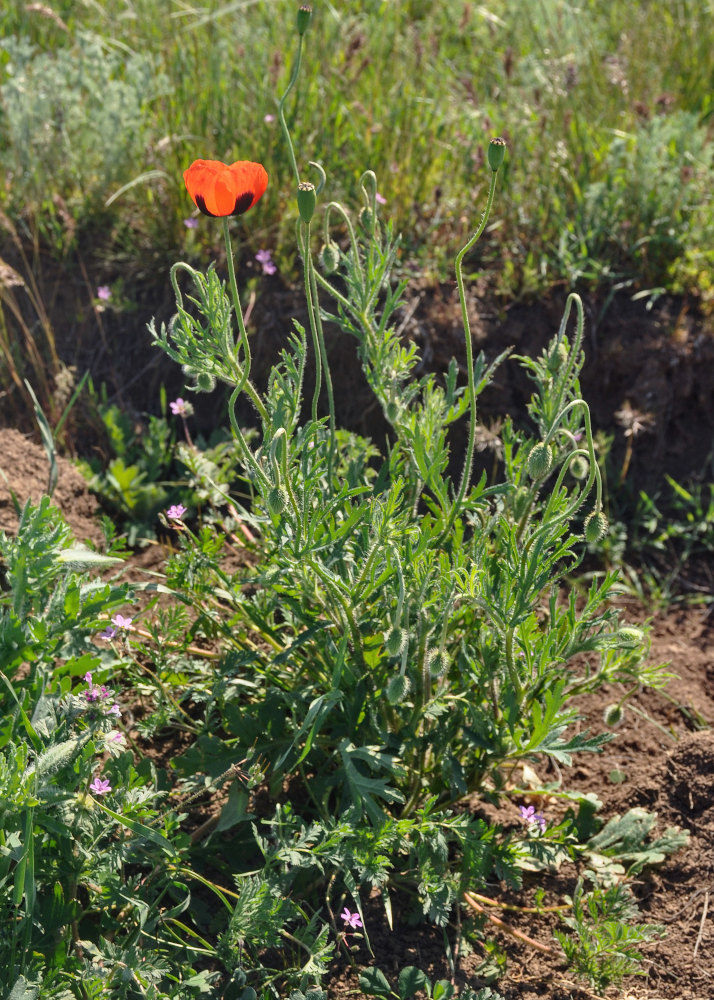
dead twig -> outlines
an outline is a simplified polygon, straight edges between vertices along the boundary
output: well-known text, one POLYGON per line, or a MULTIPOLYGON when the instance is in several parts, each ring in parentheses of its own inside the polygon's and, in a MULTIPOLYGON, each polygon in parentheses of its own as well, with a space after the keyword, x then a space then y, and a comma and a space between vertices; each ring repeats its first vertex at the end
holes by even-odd
POLYGON ((550 947, 534 940, 524 933, 510 926, 498 917, 491 913, 475 899, 471 893, 465 891, 464 899, 469 906, 488 920, 500 929, 508 934, 542 953, 553 957, 557 957, 556 951, 550 947))

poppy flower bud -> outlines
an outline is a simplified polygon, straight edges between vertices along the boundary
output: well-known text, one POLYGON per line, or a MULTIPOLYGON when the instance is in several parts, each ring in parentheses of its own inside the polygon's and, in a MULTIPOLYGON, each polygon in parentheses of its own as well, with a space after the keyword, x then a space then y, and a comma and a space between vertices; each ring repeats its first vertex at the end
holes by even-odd
POLYGON ((297 29, 300 36, 304 35, 310 23, 312 15, 312 7, 305 5, 299 7, 297 14, 297 29))
POLYGON ((339 248, 334 241, 330 240, 320 249, 319 259, 322 270, 328 276, 336 272, 339 266, 340 258, 340 253, 339 248))
POLYGON ((386 692, 388 701, 392 705, 396 705, 403 701, 408 694, 411 687, 411 683, 408 677, 399 674, 390 678, 387 684, 386 692))
POLYGON ((610 704, 604 709, 603 716, 603 720, 605 725, 613 729, 622 723, 624 716, 624 711, 622 706, 618 704, 610 704))
POLYGON ((286 492, 283 488, 274 487, 268 492, 267 505, 270 512, 273 516, 279 516, 285 509, 288 502, 288 498, 286 492))
POLYGON ((530 454, 528 464, 528 472, 532 479, 537 480, 545 477, 550 470, 553 462, 553 456, 550 446, 542 442, 535 445, 530 454))
POLYGON ((297 200, 299 213, 302 220, 305 224, 310 223, 314 214, 316 203, 316 195, 315 186, 310 182, 300 182, 298 186, 297 200))
POLYGON ((358 218, 360 224, 364 230, 368 235, 372 235, 374 232, 374 225, 375 223, 374 216, 371 209, 366 206, 360 210, 358 218))
POLYGON ((584 521, 584 534, 587 542, 593 544, 597 542, 607 534, 609 527, 608 520, 604 513, 600 510, 593 510, 584 521))
POLYGON ((385 649, 390 656, 397 656, 402 654, 408 642, 408 632, 404 629, 395 627, 387 634, 385 634, 385 649))
POLYGON ((497 172, 503 163, 505 158, 506 146, 506 142, 502 137, 497 137, 490 140, 488 151, 488 162, 493 172, 497 172))
POLYGON ((216 378, 206 372, 199 372, 196 377, 196 389, 200 392, 212 392, 216 385, 216 378))
POLYGON ((590 467, 587 459, 582 455, 576 455, 571 462, 569 466, 569 470, 574 477, 579 480, 583 480, 588 476, 590 467))
POLYGON ((635 648, 641 644, 645 634, 639 629, 633 626, 622 626, 616 634, 621 648, 635 648))

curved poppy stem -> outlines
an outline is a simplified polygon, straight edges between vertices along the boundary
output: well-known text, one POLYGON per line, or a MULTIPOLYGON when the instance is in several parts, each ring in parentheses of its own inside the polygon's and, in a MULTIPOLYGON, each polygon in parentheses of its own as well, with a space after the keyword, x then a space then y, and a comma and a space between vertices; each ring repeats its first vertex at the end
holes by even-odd
POLYGON ((285 103, 297 80, 300 72, 302 53, 302 35, 299 34, 297 55, 289 83, 279 102, 278 109, 278 116, 282 131, 287 144, 292 167, 298 185, 300 182, 300 177, 291 137, 285 118, 284 109, 285 103))
POLYGON ((444 541, 448 536, 461 507, 471 478, 475 445, 476 423, 476 390, 474 376, 473 351, 469 318, 465 296, 462 268, 463 259, 483 233, 488 220, 493 202, 496 187, 497 171, 492 172, 487 203, 478 229, 457 255, 455 261, 455 274, 457 283, 465 337, 466 360, 470 417, 467 446, 459 489, 447 522, 440 537, 440 542, 444 541))
POLYGON ((238 385, 239 391, 245 390, 265 425, 268 423, 268 415, 264 405, 255 388, 250 381, 250 372, 252 357, 237 286, 234 261, 227 216, 222 218, 225 243, 229 280, 239 332, 240 341, 244 354, 243 372, 238 385))

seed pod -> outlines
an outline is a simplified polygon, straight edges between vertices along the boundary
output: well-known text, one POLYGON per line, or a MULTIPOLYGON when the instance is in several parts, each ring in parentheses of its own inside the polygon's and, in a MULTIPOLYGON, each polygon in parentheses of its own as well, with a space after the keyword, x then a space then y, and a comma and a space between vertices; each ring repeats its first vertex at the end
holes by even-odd
POLYGON ((585 519, 584 526, 584 533, 586 541, 591 544, 596 543, 608 533, 609 527, 608 520, 604 513, 600 510, 595 510, 585 519))
POLYGON ((310 23, 312 15, 312 8, 307 5, 303 5, 298 9, 297 16, 297 29, 300 36, 304 35, 310 23))
POLYGON ((199 392, 211 392, 215 388, 216 380, 213 376, 205 372, 199 372, 196 377, 196 387, 199 392))
POLYGON ((310 223, 314 214, 316 206, 316 193, 315 186, 310 182, 303 181, 298 184, 297 200, 298 208, 301 219, 306 224, 310 223))
POLYGON ((488 151, 488 162, 493 172, 497 172, 504 162, 506 150, 506 142, 502 137, 497 137, 490 140, 488 151))
POLYGON ((550 446, 542 442, 540 442, 535 445, 530 454, 528 464, 528 470, 529 474, 533 480, 538 480, 544 478, 549 472, 552 466, 553 460, 553 455, 550 446))

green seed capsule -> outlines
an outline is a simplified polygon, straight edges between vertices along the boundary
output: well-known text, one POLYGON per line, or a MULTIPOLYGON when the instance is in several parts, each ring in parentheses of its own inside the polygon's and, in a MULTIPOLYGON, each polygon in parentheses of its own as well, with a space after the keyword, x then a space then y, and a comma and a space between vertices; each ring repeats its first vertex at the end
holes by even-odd
POLYGON ((300 36, 304 35, 310 23, 312 15, 312 7, 304 5, 298 9, 297 16, 297 29, 300 36))
POLYGON ((300 182, 298 186, 297 199, 298 208, 301 219, 306 224, 310 223, 314 214, 316 206, 316 195, 315 186, 310 182, 300 182))
POLYGON ((497 137, 490 140, 488 151, 488 163, 493 172, 497 172, 504 162, 506 150, 506 142, 502 137, 497 137))
POLYGON ((570 473, 578 480, 583 480, 587 478, 590 468, 588 460, 582 455, 576 455, 570 463, 569 468, 570 473))

